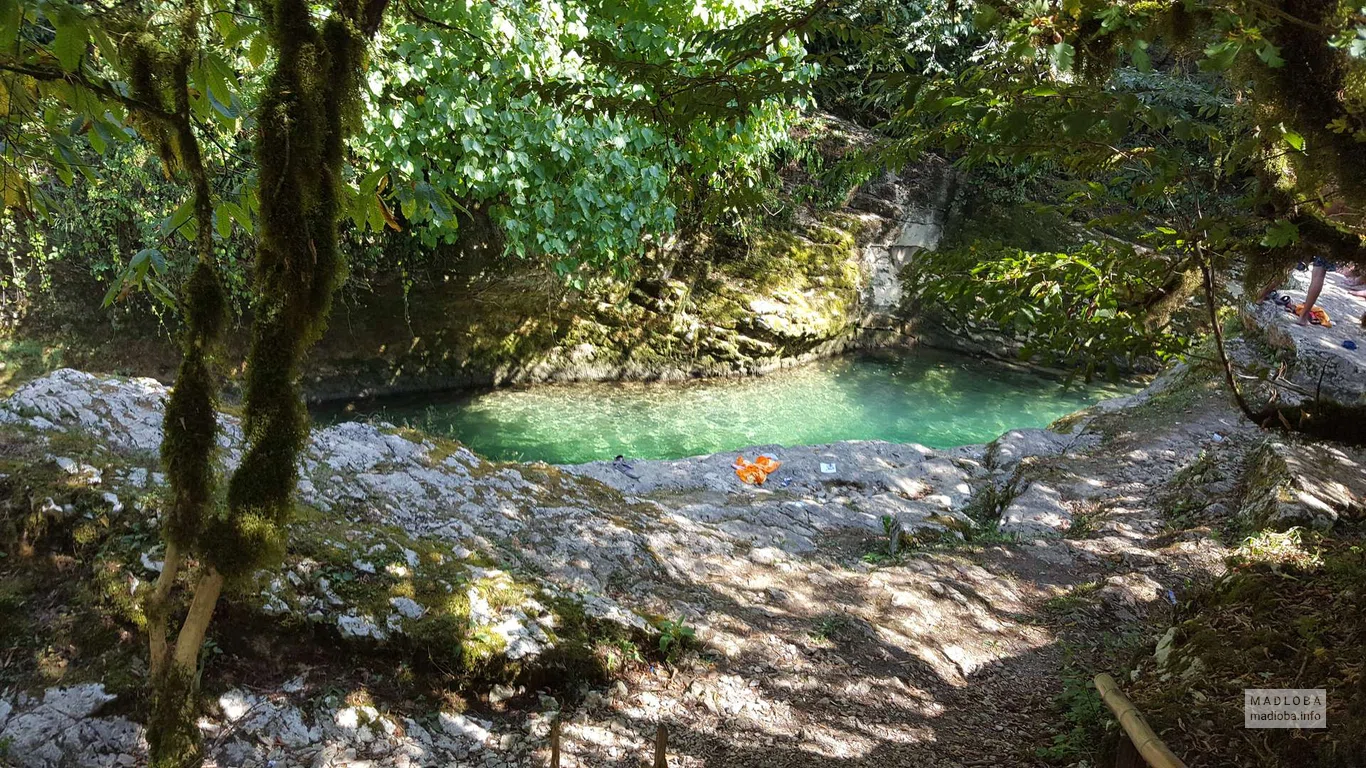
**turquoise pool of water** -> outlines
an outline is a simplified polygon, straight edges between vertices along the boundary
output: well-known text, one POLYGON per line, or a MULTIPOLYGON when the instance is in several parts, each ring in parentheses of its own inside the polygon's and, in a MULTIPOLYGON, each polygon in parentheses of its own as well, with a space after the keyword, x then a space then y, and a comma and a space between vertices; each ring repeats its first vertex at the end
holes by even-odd
POLYGON ((458 440, 478 453, 496 459, 576 463, 625 456, 640 459, 676 458, 764 444, 798 445, 850 440, 913 442, 939 448, 990 441, 1009 429, 1045 426, 1055 419, 1120 392, 1112 388, 1063 388, 1058 380, 997 364, 944 353, 921 351, 840 357, 756 377, 649 383, 552 384, 498 389, 481 393, 370 401, 318 413, 321 422, 361 418, 381 420, 458 440))

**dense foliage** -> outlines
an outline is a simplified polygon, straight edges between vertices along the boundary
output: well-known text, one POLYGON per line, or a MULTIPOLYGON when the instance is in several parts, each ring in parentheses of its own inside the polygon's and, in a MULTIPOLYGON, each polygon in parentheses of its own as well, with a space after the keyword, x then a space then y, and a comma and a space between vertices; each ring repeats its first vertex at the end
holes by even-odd
MULTIPOLYGON (((628 106, 648 106, 664 95, 628 72, 596 63, 586 41, 614 37, 632 55, 655 67, 671 67, 681 58, 707 55, 706 43, 690 43, 690 37, 737 22, 760 7, 721 0, 696 5, 656 1, 626 10, 594 3, 547 1, 511 4, 435 4, 398 21, 386 32, 383 52, 369 76, 368 128, 357 146, 364 161, 378 170, 361 181, 360 193, 381 192, 429 244, 456 236, 461 210, 486 206, 505 234, 508 251, 519 256, 549 256, 565 272, 573 272, 581 262, 616 267, 674 229, 680 205, 689 205, 691 196, 736 192, 753 186, 768 149, 785 135, 792 105, 776 96, 737 107, 735 115, 674 125, 634 113, 628 106), (572 103, 552 97, 545 85, 566 82, 577 84, 572 103), (594 99, 632 103, 594 111, 594 99)), ((796 43, 787 41, 753 64, 802 75, 796 43)), ((370 208, 372 227, 394 217, 370 208)))
MULTIPOLYGON (((853 162, 893 166, 927 151, 946 153, 968 174, 960 192, 968 208, 1013 203, 1022 211, 1047 209, 1070 222, 1075 235, 1025 245, 986 233, 937 254, 922 255, 915 277, 925 308, 943 307, 950 323, 995 327, 1022 337, 1031 356, 1089 371, 1183 350, 1189 334, 1168 322, 1195 285, 1201 268, 1239 270, 1254 291, 1295 263, 1323 254, 1339 261, 1360 260, 1366 199, 1360 189, 1366 120, 1366 13, 1349 3, 1140 2, 966 2, 940 7, 866 1, 854 4, 852 15, 872 39, 843 60, 827 61, 816 93, 846 114, 877 126, 889 139, 853 162)), ((820 46, 848 50, 843 41, 816 38, 820 46)))
MULTIPOLYGON (((585 262, 619 271, 678 227, 680 207, 688 221, 721 220, 753 202, 770 148, 785 138, 799 101, 788 91, 724 110, 708 119, 666 120, 635 113, 658 102, 659 83, 595 61, 595 39, 615 39, 652 68, 721 56, 705 35, 753 15, 762 5, 716 2, 698 6, 664 3, 629 10, 579 3, 411 5, 385 23, 366 81, 362 130, 356 138, 344 202, 349 226, 342 245, 362 278, 433 257, 432 244, 455 241, 471 217, 490 213, 502 236, 495 245, 516 256, 545 259, 566 275, 585 262), (594 96, 617 103, 611 110, 595 109, 594 96)), ((58 83, 11 74, 10 78, 30 89, 9 100, 6 233, 27 280, 13 281, 16 293, 41 285, 41 276, 60 261, 109 283, 109 302, 144 288, 152 293, 154 310, 174 309, 175 293, 192 266, 171 235, 194 236, 185 190, 161 172, 152 147, 125 144, 133 130, 120 111, 91 104, 89 123, 67 132, 68 113, 44 103, 58 83), (18 209, 41 218, 33 227, 14 226, 18 209)), ((268 50, 259 19, 247 13, 221 14, 214 19, 215 44, 203 50, 188 71, 194 119, 210 139, 205 156, 215 175, 214 243, 225 282, 238 315, 248 307, 258 201, 251 132, 268 50)), ((793 39, 743 67, 764 68, 796 82, 810 77, 793 39)), ((54 45, 100 33, 80 27, 54 40, 54 45)), ((86 59, 94 74, 106 63, 86 59)))

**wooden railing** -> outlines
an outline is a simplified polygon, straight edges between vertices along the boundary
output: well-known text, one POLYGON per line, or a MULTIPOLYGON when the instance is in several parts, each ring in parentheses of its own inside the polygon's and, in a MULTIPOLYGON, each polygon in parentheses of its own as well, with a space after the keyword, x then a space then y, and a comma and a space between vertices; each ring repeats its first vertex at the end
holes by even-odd
POLYGON ((1099 674, 1094 679, 1094 683, 1104 702, 1117 719, 1121 727, 1121 738, 1115 766, 1119 768, 1186 768, 1186 764, 1173 754, 1149 727, 1135 706, 1120 690, 1113 678, 1107 674, 1099 674))

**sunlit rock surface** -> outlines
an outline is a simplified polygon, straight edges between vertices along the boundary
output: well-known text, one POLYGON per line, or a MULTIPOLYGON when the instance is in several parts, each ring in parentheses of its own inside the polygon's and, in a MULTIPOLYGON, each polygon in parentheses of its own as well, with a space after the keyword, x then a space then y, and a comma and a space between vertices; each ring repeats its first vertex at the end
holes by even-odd
MULTIPOLYGON (((736 559, 766 563, 816 551, 822 539, 845 531, 884 532, 892 521, 906 534, 961 535, 978 524, 963 512, 974 490, 990 473, 984 462, 989 453, 998 472, 1011 467, 1024 455, 1059 451, 1067 442, 1042 431, 1013 432, 997 446, 936 451, 920 446, 863 441, 800 447, 762 446, 742 453, 772 455, 784 463, 762 488, 740 483, 731 466, 737 453, 636 463, 628 474, 605 462, 562 468, 489 462, 462 448, 376 424, 346 423, 314 431, 302 460, 299 496, 310 516, 295 526, 293 551, 284 571, 259 575, 261 610, 274 615, 289 613, 334 626, 342 637, 381 642, 428 618, 431 594, 395 600, 387 591, 412 581, 419 592, 465 595, 460 610, 504 641, 501 651, 517 658, 533 657, 550 644, 554 617, 533 598, 538 589, 578 600, 592 616, 640 627, 646 623, 627 606, 648 609, 667 584, 695 579, 736 559), (484 591, 517 590, 513 604, 491 609, 484 591), (496 562, 513 567, 515 575, 483 565, 496 562)), ((118 489, 165 481, 155 470, 166 388, 149 380, 124 381, 63 369, 24 387, 0 407, 0 420, 42 432, 63 431, 90 435, 135 464, 104 483, 116 503, 118 489)), ((237 418, 221 414, 221 464, 235 467, 244 446, 237 418)), ((158 552, 144 552, 136 567, 142 578, 155 578, 158 552)), ((78 472, 82 465, 67 457, 57 457, 78 472)))
POLYGON ((0 739, 7 747, 0 755, 0 765, 9 760, 26 768, 61 768, 76 765, 94 768, 129 765, 124 758, 146 750, 141 726, 119 717, 96 717, 96 713, 115 698, 99 684, 86 684, 65 688, 50 688, 40 698, 21 694, 11 699, 0 695, 0 739))
POLYGON ((1246 482, 1239 513, 1250 528, 1257 530, 1268 528, 1283 531, 1294 526, 1308 526, 1327 531, 1344 518, 1358 519, 1366 514, 1366 468, 1357 457, 1340 447, 1331 445, 1317 446, 1313 449, 1269 439, 1249 457, 1246 482))
MULTIPOLYGON (((1289 356, 1291 363, 1287 372, 1291 380, 1307 393, 1348 405, 1366 405, 1366 337, 1360 320, 1366 313, 1366 300, 1350 295, 1347 278, 1336 272, 1326 274, 1323 290, 1315 304, 1329 313, 1332 328, 1315 325, 1300 326, 1296 317, 1272 300, 1246 304, 1242 309, 1244 323, 1249 330, 1263 337, 1272 346, 1289 356), (1347 349, 1344 342, 1351 342, 1357 349, 1347 349)), ((1290 296, 1293 304, 1303 302, 1310 278, 1310 271, 1295 271, 1278 293, 1290 296)))
MULTIPOLYGON (((936 451, 921 446, 863 442, 789 448, 770 446, 672 461, 636 461, 626 473, 606 462, 569 467, 490 462, 454 445, 378 424, 351 423, 314 431, 301 462, 300 519, 291 526, 291 551, 281 568, 258 574, 250 601, 267 616, 289 614, 360 645, 423 641, 430 623, 456 615, 482 638, 474 652, 531 665, 560 639, 562 601, 572 601, 587 615, 646 632, 657 615, 684 619, 721 659, 761 658, 795 691, 820 669, 795 649, 793 637, 756 628, 761 616, 826 616, 833 632, 876 631, 895 655, 958 687, 1006 656, 1032 653, 1048 641, 1045 630, 1009 619, 1027 608, 1019 586, 978 565, 954 560, 907 560, 904 567, 879 572, 848 554, 895 533, 899 541, 951 542, 993 527, 1000 508, 980 498, 1024 498, 1039 481, 1028 472, 1035 462, 1056 461, 1095 446, 1092 437, 1025 431, 1013 432, 994 444, 936 451), (742 484, 730 466, 738 453, 753 459, 764 452, 784 463, 761 488, 742 484)), ((341 702, 236 691, 220 702, 222 714, 202 723, 219 765, 275 764, 287 768, 371 760, 376 765, 537 765, 531 745, 544 743, 550 712, 515 726, 452 713, 421 723, 341 702)), ((151 515, 155 510, 131 501, 160 482, 156 453, 166 390, 155 384, 60 371, 28 385, 0 406, 0 421, 26 440, 89 436, 90 453, 53 454, 51 461, 124 514, 151 515)), ((736 673, 699 679, 688 687, 687 706, 733 722, 792 730, 799 712, 736 673)), ((77 736, 43 742, 58 758, 101 767, 144 755, 140 726, 90 710, 81 714, 77 736)), ((56 716, 31 717, 38 703, 0 696, 0 740, 23 723, 22 738, 36 741, 56 716)), ((592 703, 566 733, 583 745, 637 740, 633 733, 603 735, 592 703)), ((132 588, 155 577, 162 556, 154 545, 131 556, 123 566, 132 588)), ((638 698, 614 697, 611 707, 653 723, 671 703, 644 693, 638 698)), ((240 459, 241 434, 234 417, 222 415, 222 463, 230 466, 240 459)), ((1026 547, 1050 567, 1070 566, 1078 556, 1069 546, 1026 547)), ((839 695, 861 696, 899 683, 873 675, 839 695)), ((856 747, 820 725, 813 731, 834 756, 856 747)), ((48 768, 47 752, 35 752, 18 765, 48 768)), ((1065 488, 1069 500, 1091 487, 1080 477, 1065 488)))

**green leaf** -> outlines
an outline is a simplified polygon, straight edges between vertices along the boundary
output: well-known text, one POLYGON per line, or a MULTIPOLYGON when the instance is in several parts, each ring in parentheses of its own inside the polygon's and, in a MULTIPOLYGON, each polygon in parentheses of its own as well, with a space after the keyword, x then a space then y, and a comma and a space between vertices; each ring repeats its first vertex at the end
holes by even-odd
POLYGON ((221 204, 214 212, 214 221, 215 229, 220 239, 227 239, 231 232, 232 220, 224 207, 221 204))
POLYGON ((1204 51, 1206 58, 1200 62, 1199 66, 1202 71, 1225 71, 1231 67, 1242 48, 1242 44, 1234 39, 1208 46, 1204 51))
POLYGON ((52 52, 66 71, 75 71, 79 66, 89 41, 89 33, 84 20, 73 11, 67 11, 63 7, 63 12, 59 12, 53 21, 56 28, 55 37, 52 44, 52 52))
POLYGON ((1279 68, 1285 65, 1285 60, 1280 56, 1280 48, 1266 40, 1259 48, 1257 52, 1258 57, 1268 66, 1274 68, 1279 68))
POLYGON ((1139 71, 1147 73, 1152 71, 1152 67, 1151 58, 1148 52, 1149 42, 1141 39, 1136 39, 1130 47, 1130 54, 1133 61, 1134 65, 1139 71))
POLYGON ((233 87, 237 82, 236 75, 220 55, 212 55, 206 58, 207 82, 210 94, 222 105, 230 109, 233 101, 233 87))
POLYGON ((0 41, 7 45, 17 38, 23 18, 23 4, 14 0, 5 0, 0 5, 0 41))
POLYGON ((1061 42, 1048 47, 1050 58, 1055 68, 1061 72, 1068 72, 1072 69, 1075 57, 1075 48, 1069 43, 1065 42, 1061 42))
POLYGON ((161 303, 170 309, 174 311, 177 307, 176 299, 173 291, 159 280, 149 278, 144 282, 149 293, 161 303))
POLYGON ((963 97, 944 97, 928 103, 925 108, 929 111, 934 112, 940 112, 950 107, 961 105, 968 100, 963 97))
POLYGON ((359 194, 348 194, 345 202, 344 209, 354 225, 360 231, 365 231, 367 224, 368 207, 367 197, 359 194))
POLYGON ((377 232, 383 230, 385 223, 385 218, 381 201, 377 195, 366 195, 361 197, 361 201, 365 207, 365 219, 369 229, 377 232))
POLYGON ((229 201, 225 201, 221 206, 226 210, 228 214, 246 233, 250 234, 254 232, 252 221, 249 214, 242 205, 229 201))
POLYGON ((1280 219, 1267 226, 1264 236, 1259 243, 1263 246, 1270 248, 1284 247, 1298 242, 1299 234, 1297 225, 1292 221, 1280 219))
POLYGON ((125 68, 120 54, 119 48, 111 36, 108 29, 98 24, 94 24, 88 27, 91 37, 91 42, 98 53, 102 63, 109 65, 114 71, 121 71, 125 68))
POLYGON ((102 308, 107 308, 112 306, 122 292, 125 284, 121 275, 115 279, 102 299, 102 308))
POLYGON ((87 133, 87 138, 92 148, 97 153, 103 155, 107 148, 107 143, 99 131, 92 130, 87 133))
POLYGON ((154 273, 159 274, 165 274, 167 270, 167 264, 165 256, 161 250, 154 248, 145 249, 148 254, 149 262, 154 273))
POLYGON ((247 58, 254 68, 261 68, 264 64, 266 60, 269 48, 269 42, 266 35, 260 32, 258 32, 252 36, 247 52, 247 58))
POLYGON ((365 195, 372 194, 378 191, 381 179, 387 174, 389 169, 385 167, 381 167, 373 170, 364 176, 360 181, 358 186, 361 194, 365 195))
POLYGON ((1288 145, 1297 151, 1303 152, 1305 148, 1305 140, 1302 135, 1293 131, 1285 130, 1282 136, 1288 145))
POLYGON ((172 292, 156 278, 148 275, 164 275, 167 269, 164 253, 155 248, 146 248, 137 252, 114 280, 102 301, 102 306, 107 307, 113 304, 121 296, 134 290, 145 288, 164 304, 174 309, 175 301, 172 292))
MULTIPOLYGON (((192 197, 186 199, 171 215, 167 220, 163 230, 164 234, 170 234, 179 231, 183 233, 191 227, 187 225, 194 213, 194 201, 192 197)), ((187 239, 190 239, 190 235, 186 234, 187 239)))

